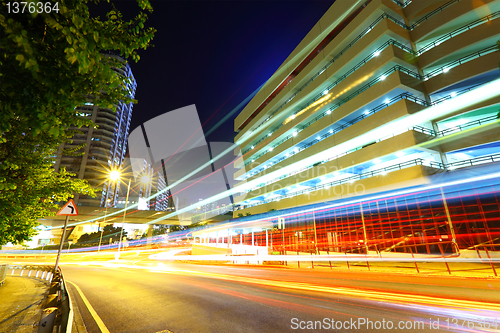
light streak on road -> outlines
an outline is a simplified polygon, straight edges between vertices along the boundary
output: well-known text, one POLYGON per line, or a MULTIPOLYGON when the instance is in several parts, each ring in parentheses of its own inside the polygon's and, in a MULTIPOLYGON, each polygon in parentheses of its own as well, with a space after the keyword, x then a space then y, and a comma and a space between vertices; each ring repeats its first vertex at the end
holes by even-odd
POLYGON ((500 317, 500 303, 482 302, 439 297, 435 297, 413 294, 390 292, 344 287, 321 285, 301 282, 273 280, 241 276, 192 270, 169 267, 162 265, 156 265, 156 267, 132 265, 124 263, 102 262, 90 262, 83 262, 76 264, 82 266, 101 266, 111 268, 117 268, 140 269, 156 273, 177 275, 202 277, 254 285, 322 293, 348 296, 360 299, 379 302, 386 302, 403 306, 419 306, 419 309, 425 309, 429 311, 430 307, 436 307, 450 311, 459 311, 466 312, 470 315, 475 313, 487 311, 489 316, 500 317))
MULTIPOLYGON (((463 185, 476 182, 493 179, 500 177, 500 172, 496 172, 480 176, 472 177, 441 183, 431 184, 426 186, 420 187, 416 190, 412 188, 396 191, 390 194, 391 197, 395 197, 413 193, 416 191, 421 192, 434 189, 443 188, 451 186, 463 185)), ((346 202, 327 204, 320 207, 308 208, 298 211, 282 214, 279 216, 283 218, 296 217, 300 215, 316 212, 314 213, 325 211, 333 208, 358 204, 361 202, 369 202, 389 197, 387 193, 377 195, 377 194, 372 196, 363 198, 362 200, 358 199, 354 199, 346 202)), ((231 224, 231 228, 248 227, 248 226, 258 222, 263 222, 271 219, 268 217, 254 219, 240 222, 235 222, 231 224)), ((228 228, 226 224, 219 226, 211 227, 211 231, 223 230, 228 228)))
POLYGON ((272 261, 288 261, 295 262, 299 261, 306 262, 326 262, 330 261, 335 262, 388 262, 424 262, 429 263, 433 262, 442 263, 500 263, 500 258, 483 259, 479 258, 470 258, 426 256, 424 255, 413 258, 409 256, 405 257, 401 256, 384 258, 377 256, 342 255, 232 255, 222 255, 218 254, 212 255, 178 255, 174 256, 157 254, 149 257, 151 259, 161 260, 200 261, 233 261, 244 262, 249 261, 253 262, 272 261))
POLYGON ((167 252, 163 252, 149 256, 149 259, 164 260, 178 260, 174 258, 176 258, 178 253, 184 252, 188 249, 182 248, 181 249, 177 249, 171 250, 167 252))

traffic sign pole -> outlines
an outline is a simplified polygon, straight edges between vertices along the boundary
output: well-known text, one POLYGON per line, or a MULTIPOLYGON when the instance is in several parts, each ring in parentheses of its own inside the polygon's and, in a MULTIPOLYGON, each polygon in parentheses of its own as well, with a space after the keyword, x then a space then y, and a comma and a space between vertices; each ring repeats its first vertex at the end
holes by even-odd
POLYGON ((69 215, 66 215, 63 231, 58 252, 54 270, 56 271, 58 267, 59 262, 61 253, 62 252, 63 244, 65 237, 67 226, 68 221, 69 219, 69 215))

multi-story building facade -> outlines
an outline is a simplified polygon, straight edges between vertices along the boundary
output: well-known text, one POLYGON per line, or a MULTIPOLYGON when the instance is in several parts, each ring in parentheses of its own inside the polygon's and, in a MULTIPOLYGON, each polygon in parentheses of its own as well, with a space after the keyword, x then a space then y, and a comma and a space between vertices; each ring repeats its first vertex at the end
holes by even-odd
POLYGON ((279 233, 275 242, 283 246, 303 244, 322 244, 322 250, 351 251, 355 248, 364 250, 408 251, 411 244, 417 252, 436 252, 438 247, 429 246, 437 241, 441 252, 470 246, 498 244, 500 209, 498 189, 499 178, 463 186, 473 192, 461 193, 460 187, 424 192, 421 196, 407 191, 461 172, 460 180, 481 172, 492 173, 493 168, 479 170, 475 165, 500 161, 500 139, 497 115, 500 108, 499 88, 492 88, 499 78, 500 1, 445 0, 441 1, 337 0, 244 109, 235 120, 236 141, 243 153, 234 179, 253 185, 235 197, 235 216, 273 212, 261 218, 276 224, 277 216, 287 216, 288 236, 279 233), (404 189, 411 197, 383 195, 404 189))
MULTIPOLYGON (((89 206, 104 207, 106 201, 110 207, 116 203, 119 193, 116 183, 108 180, 109 170, 120 170, 125 156, 133 105, 120 102, 117 106, 116 111, 94 105, 91 98, 85 105, 78 107, 76 111, 92 120, 98 128, 88 127, 78 129, 81 133, 74 136, 72 142, 64 143, 58 153, 54 166, 56 171, 63 167, 68 171, 75 173, 78 178, 87 180, 92 186, 103 189, 94 198, 78 194, 75 198, 79 206, 89 206), (87 145, 79 152, 84 154, 76 156, 61 154, 62 149, 69 150, 84 143, 87 145)), ((129 65, 124 62, 122 68, 113 68, 120 76, 129 78, 128 90, 131 98, 134 98, 137 86, 129 65)), ((120 59, 122 58, 111 55, 106 55, 120 59)))

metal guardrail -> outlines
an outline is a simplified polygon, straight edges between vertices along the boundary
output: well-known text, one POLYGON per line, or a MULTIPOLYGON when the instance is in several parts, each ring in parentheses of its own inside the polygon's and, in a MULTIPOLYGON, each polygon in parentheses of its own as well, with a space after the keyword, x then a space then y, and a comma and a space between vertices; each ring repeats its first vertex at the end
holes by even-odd
POLYGON ((6 277, 8 266, 8 264, 0 264, 0 286, 2 286, 4 284, 6 277))
POLYGON ((34 278, 46 281, 51 281, 49 292, 43 303, 43 310, 40 322, 38 324, 38 333, 53 333, 55 327, 57 333, 71 333, 73 318, 73 310, 70 296, 65 282, 60 267, 55 271, 53 266, 29 265, 0 265, 0 279, 2 273, 1 269, 5 266, 5 274, 7 269, 11 269, 10 275, 14 276, 34 278))
POLYGON ((19 271, 18 276, 22 277, 23 276, 35 278, 42 280, 48 281, 53 275, 53 267, 45 265, 8 265, 8 269, 12 269, 10 275, 13 276, 19 271))

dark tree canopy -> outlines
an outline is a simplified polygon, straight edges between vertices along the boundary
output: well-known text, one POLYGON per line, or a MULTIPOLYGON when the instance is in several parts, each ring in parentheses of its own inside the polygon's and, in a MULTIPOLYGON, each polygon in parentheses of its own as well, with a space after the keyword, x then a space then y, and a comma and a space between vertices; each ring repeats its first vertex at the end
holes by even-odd
MULTIPOLYGON (((130 21, 123 20, 121 13, 113 9, 104 17, 91 17, 87 0, 58 0, 59 11, 48 13, 9 13, 3 10, 0 15, 0 245, 9 242, 20 243, 29 239, 35 233, 36 219, 49 215, 56 202, 65 200, 77 193, 93 195, 94 191, 86 181, 75 179, 64 170, 54 173, 52 166, 57 148, 72 137, 75 129, 93 125, 91 121, 75 112, 76 107, 82 105, 91 97, 94 104, 112 109, 121 101, 126 103, 132 101, 128 93, 126 81, 112 69, 123 65, 115 59, 104 54, 109 51, 119 54, 125 59, 140 60, 136 50, 147 48, 155 32, 154 28, 145 28, 146 12, 152 10, 148 0, 138 0, 138 15, 130 21)), ((97 4, 101 0, 92 0, 97 4)))

